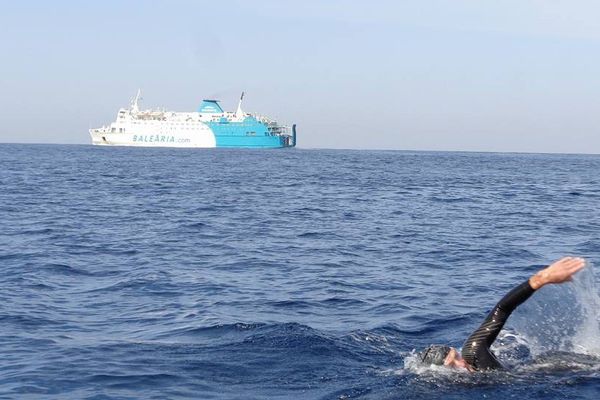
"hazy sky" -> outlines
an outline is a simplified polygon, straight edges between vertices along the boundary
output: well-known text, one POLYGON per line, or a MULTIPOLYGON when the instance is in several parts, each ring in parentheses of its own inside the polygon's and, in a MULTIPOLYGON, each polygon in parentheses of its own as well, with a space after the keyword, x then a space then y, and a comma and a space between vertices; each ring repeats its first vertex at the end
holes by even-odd
POLYGON ((119 107, 126 106, 138 87, 142 89, 145 107, 163 107, 180 111, 196 110, 202 98, 219 97, 226 109, 234 110, 240 91, 246 90, 245 110, 259 112, 298 126, 300 148, 331 148, 511 151, 600 153, 600 1, 473 0, 363 1, 319 0, 191 1, 14 1, 0 0, 0 142, 90 143, 88 128, 112 122, 119 107))

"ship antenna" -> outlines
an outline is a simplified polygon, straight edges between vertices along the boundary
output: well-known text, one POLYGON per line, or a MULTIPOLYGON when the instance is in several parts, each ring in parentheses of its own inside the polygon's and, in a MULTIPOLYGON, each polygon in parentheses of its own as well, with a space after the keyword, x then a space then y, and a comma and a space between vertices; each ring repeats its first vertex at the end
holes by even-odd
POLYGON ((241 107, 243 98, 245 93, 242 91, 238 105, 236 113, 236 117, 240 117, 243 116, 243 112, 241 107))
POLYGON ((141 98, 141 89, 138 89, 138 91, 136 95, 131 104, 132 110, 135 113, 139 112, 139 108, 138 103, 141 98))

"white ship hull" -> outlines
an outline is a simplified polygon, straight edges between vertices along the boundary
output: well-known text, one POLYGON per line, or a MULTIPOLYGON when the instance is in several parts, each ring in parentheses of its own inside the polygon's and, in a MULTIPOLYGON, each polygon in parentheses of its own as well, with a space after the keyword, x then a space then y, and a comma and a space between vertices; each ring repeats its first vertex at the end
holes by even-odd
POLYGON ((136 133, 122 133, 106 131, 101 129, 91 129, 90 133, 93 145, 118 146, 157 147, 179 147, 202 148, 212 148, 216 147, 216 139, 210 128, 205 127, 205 129, 181 132, 157 132, 153 130, 139 131, 136 133))

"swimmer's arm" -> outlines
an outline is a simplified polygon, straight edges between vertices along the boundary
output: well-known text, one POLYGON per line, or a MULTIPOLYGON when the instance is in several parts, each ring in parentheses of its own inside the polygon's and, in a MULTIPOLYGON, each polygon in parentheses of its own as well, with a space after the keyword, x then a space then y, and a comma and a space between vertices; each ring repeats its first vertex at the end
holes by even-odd
MULTIPOLYGON (((583 258, 569 257, 564 257, 538 272, 529 278, 530 279, 512 290, 505 296, 500 301, 492 312, 493 314, 497 308, 501 309, 506 314, 505 319, 521 304, 527 300, 535 291, 547 284, 560 284, 571 280, 573 275, 585 266, 585 261, 583 258)), ((495 340, 495 336, 491 337, 492 339, 489 344, 495 340)))
POLYGON ((585 266, 585 261, 581 258, 566 257, 559 260, 532 276, 529 280, 514 288, 499 301, 486 318, 480 327, 472 333, 463 346, 462 353, 463 358, 475 369, 494 369, 502 367, 491 351, 489 350, 510 315, 518 306, 524 302, 538 289, 547 284, 557 284, 571 280, 572 276, 585 266))
POLYGON ((529 284, 534 291, 548 284, 560 284, 571 280, 574 274, 585 267, 585 261, 583 258, 575 257, 564 257, 542 270, 538 272, 529 279, 529 284))

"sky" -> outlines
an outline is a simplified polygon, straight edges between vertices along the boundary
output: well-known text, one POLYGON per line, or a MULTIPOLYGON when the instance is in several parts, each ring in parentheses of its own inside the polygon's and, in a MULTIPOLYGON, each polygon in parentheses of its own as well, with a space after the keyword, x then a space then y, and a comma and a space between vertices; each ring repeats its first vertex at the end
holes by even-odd
POLYGON ((257 112, 298 127, 298 147, 317 148, 581 153, 600 153, 600 1, 554 0, 432 0, 402 1, 302 0, 203 1, 199 0, 0 1, 0 142, 90 144, 88 129, 113 122, 118 109, 127 105, 139 87, 143 93, 143 108, 163 108, 179 111, 195 111, 203 98, 220 98, 225 109, 234 110, 241 91, 245 91, 244 110, 257 112))

